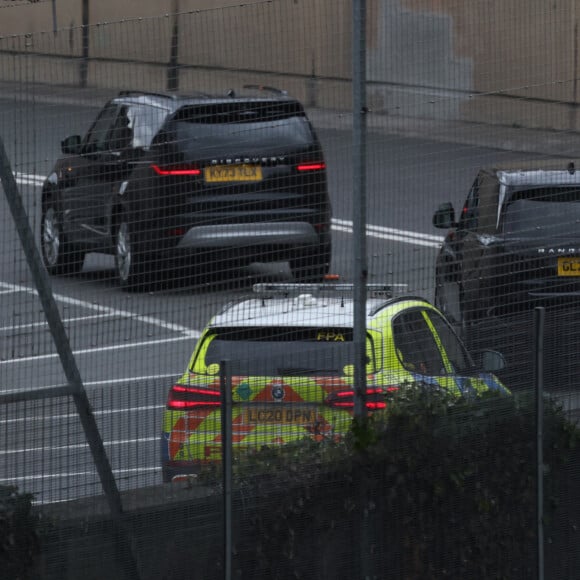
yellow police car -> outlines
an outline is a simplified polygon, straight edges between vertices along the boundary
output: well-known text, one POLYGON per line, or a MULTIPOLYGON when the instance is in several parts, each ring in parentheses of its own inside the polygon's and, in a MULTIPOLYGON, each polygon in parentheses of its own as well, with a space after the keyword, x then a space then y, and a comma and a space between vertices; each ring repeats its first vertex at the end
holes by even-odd
MULTIPOLYGON (((354 377, 355 343, 353 339, 353 287, 347 284, 257 284, 252 297, 227 306, 209 322, 199 339, 185 373, 170 389, 164 411, 161 444, 163 480, 167 482, 198 471, 205 464, 219 462, 222 456, 222 384, 231 392, 231 435, 234 454, 250 452, 264 446, 281 445, 308 437, 316 439, 339 438, 349 430, 354 408, 354 377)), ((493 373, 503 367, 503 356, 493 351, 483 352, 481 369, 476 370, 472 358, 443 315, 424 298, 409 296, 393 296, 390 287, 370 285, 366 306, 366 405, 370 412, 386 407, 385 395, 407 382, 419 382, 448 390, 458 396, 476 396, 487 390, 509 393, 493 373)))

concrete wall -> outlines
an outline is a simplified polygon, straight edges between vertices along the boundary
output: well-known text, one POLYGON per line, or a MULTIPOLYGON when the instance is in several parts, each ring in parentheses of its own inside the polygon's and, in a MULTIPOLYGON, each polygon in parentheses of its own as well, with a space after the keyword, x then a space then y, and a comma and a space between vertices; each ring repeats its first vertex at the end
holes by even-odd
MULTIPOLYGON (((273 84, 285 88, 310 105, 334 109, 348 109, 351 105, 351 44, 352 8, 350 0, 281 0, 235 4, 227 0, 61 0, 29 3, 0 0, 0 80, 69 84, 82 82, 82 41, 83 3, 88 7, 90 49, 85 78, 90 87, 157 89, 167 88, 169 78, 178 79, 180 89, 222 90, 245 83, 273 84)), ((579 0, 422 0, 367 0, 368 88, 369 105, 375 112, 412 118, 451 119, 495 124, 577 130, 579 0)))

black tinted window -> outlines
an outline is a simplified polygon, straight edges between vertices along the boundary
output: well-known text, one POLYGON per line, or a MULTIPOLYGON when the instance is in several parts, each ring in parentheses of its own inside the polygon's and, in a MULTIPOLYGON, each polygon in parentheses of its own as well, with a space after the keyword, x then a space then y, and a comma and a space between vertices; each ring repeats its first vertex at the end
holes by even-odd
POLYGON ((436 376, 446 373, 441 354, 431 331, 428 326, 421 310, 415 310, 402 313, 393 320, 393 334, 395 346, 398 355, 404 367, 410 371, 422 374, 436 376))
POLYGON ((472 362, 469 355, 461 342, 448 323, 436 312, 430 311, 428 315, 437 333, 449 360, 453 367, 453 371, 458 374, 464 374, 470 371, 472 367, 472 362))
POLYGON ((179 110, 168 125, 165 139, 178 145, 181 152, 191 158, 202 156, 207 157, 245 154, 249 155, 280 154, 312 148, 316 142, 309 123, 302 110, 292 103, 273 104, 239 103, 187 106, 179 110))
POLYGON ((479 184, 479 179, 476 179, 470 191, 466 200, 459 219, 460 221, 460 227, 467 229, 472 229, 477 227, 479 198, 478 192, 479 184))
POLYGON ((334 376, 342 375, 344 366, 354 364, 354 344, 352 338, 352 329, 328 328, 283 328, 262 327, 257 328, 229 329, 225 328, 217 330, 206 339, 209 343, 205 352, 205 366, 227 360, 231 372, 236 375, 265 376, 319 375, 334 376))
POLYGON ((85 147, 88 152, 100 152, 109 150, 109 137, 115 125, 116 120, 119 113, 119 107, 116 105, 107 105, 100 113, 87 135, 85 142, 85 147))
POLYGON ((574 234, 577 230, 577 224, 580 220, 580 187, 545 187, 541 188, 528 189, 512 192, 503 210, 504 231, 507 233, 532 234, 537 237, 552 236, 560 236, 569 232, 574 234))
POLYGON ((297 117, 304 117, 304 111, 299 103, 291 101, 278 103, 246 102, 228 102, 185 106, 178 110, 173 118, 178 122, 213 125, 217 124, 244 123, 267 123, 273 121, 285 120, 297 117))

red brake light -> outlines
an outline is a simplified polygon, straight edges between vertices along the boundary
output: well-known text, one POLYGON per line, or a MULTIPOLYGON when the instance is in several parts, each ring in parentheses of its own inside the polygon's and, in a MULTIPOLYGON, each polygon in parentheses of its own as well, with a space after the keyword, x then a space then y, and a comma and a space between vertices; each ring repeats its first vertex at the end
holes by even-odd
POLYGON ((315 163, 305 163, 297 165, 296 168, 299 171, 320 171, 325 169, 327 165, 323 162, 317 162, 315 163))
MULTIPOLYGON (((388 387, 386 390, 381 387, 372 387, 367 388, 366 399, 366 408, 369 410, 376 410, 385 409, 387 405, 384 398, 385 392, 390 393, 396 391, 399 387, 388 387)), ((327 398, 325 402, 328 406, 349 409, 354 408, 354 399, 355 393, 354 389, 347 389, 349 390, 338 391, 330 394, 327 398)))
POLYGON ((190 175, 201 175, 201 169, 193 167, 182 166, 170 167, 161 167, 155 164, 152 164, 151 167, 158 175, 167 176, 190 175))
POLYGON ((220 391, 201 387, 196 387, 180 385, 173 385, 169 392, 167 403, 167 409, 174 410, 185 410, 206 407, 218 407, 221 403, 221 396, 220 391))

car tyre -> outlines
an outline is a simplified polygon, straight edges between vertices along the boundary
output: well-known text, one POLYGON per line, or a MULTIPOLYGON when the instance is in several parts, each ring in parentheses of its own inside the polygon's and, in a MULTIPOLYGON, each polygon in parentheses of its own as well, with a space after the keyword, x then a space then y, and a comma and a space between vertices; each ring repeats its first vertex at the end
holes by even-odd
POLYGON ((79 273, 83 267, 85 257, 85 253, 76 246, 68 242, 65 235, 62 230, 62 224, 59 218, 57 209, 52 201, 49 201, 43 205, 41 220, 41 250, 43 261, 48 272, 52 275, 70 275, 79 273))
POLYGON ((117 277, 120 287, 124 290, 134 292, 144 291, 148 289, 153 278, 153 274, 148 268, 149 262, 145 260, 143 254, 137 251, 130 225, 125 218, 121 217, 115 231, 115 265, 117 277))
POLYGON ((290 269, 296 282, 313 283, 322 282, 330 270, 331 254, 330 244, 321 248, 319 252, 313 252, 309 251, 289 260, 290 269))

